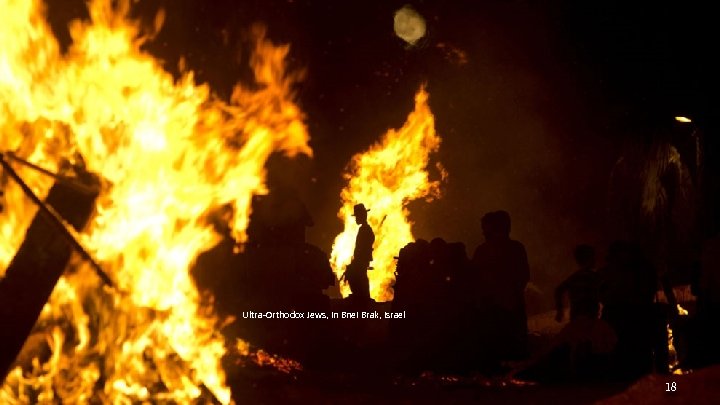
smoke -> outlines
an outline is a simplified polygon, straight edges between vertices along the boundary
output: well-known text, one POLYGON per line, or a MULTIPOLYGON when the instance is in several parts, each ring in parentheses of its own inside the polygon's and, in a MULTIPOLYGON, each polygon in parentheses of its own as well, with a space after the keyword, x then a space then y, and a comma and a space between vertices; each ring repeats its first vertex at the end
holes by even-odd
MULTIPOLYGON (((438 0, 422 2, 421 15, 410 7, 390 2, 332 1, 302 2, 218 0, 209 8, 202 2, 174 2, 167 9, 166 27, 148 47, 173 66, 181 54, 198 74, 198 81, 209 81, 213 88, 228 87, 237 80, 239 64, 227 60, 237 46, 238 29, 263 20, 277 42, 291 42, 290 62, 307 69, 307 78, 298 90, 302 108, 306 113, 315 158, 298 162, 271 161, 268 166, 271 185, 296 186, 316 225, 308 230, 308 241, 330 252, 334 236, 343 229, 336 216, 344 183, 341 174, 350 158, 376 141, 387 129, 401 126, 411 108, 416 87, 426 81, 438 133, 444 139, 436 160, 442 163, 449 175, 441 198, 429 203, 421 201, 409 205, 416 237, 431 238, 438 236, 465 243, 469 255, 482 240, 479 219, 486 212, 505 208, 512 216, 512 236, 527 245, 533 280, 548 297, 553 286, 574 269, 571 252, 575 244, 586 243, 596 246, 600 258, 606 242, 602 236, 609 175, 617 156, 599 116, 607 112, 595 110, 603 101, 593 98, 595 77, 577 65, 576 56, 567 50, 568 44, 544 9, 525 2, 468 2, 462 5, 438 0), (398 41, 387 41, 390 34, 399 36, 413 51, 399 53, 398 41), (229 45, 225 45, 223 30, 231 30, 229 45), (434 35, 428 39, 428 26, 434 35)), ((66 20, 55 24, 66 31, 66 20)))
POLYGON ((442 197, 430 204, 419 202, 409 207, 417 236, 428 239, 439 236, 447 240, 464 242, 469 256, 483 239, 479 220, 485 212, 505 209, 512 215, 512 237, 526 244, 531 266, 532 280, 544 296, 530 312, 548 308, 552 291, 559 281, 575 269, 571 251, 576 244, 587 243, 595 246, 601 258, 607 242, 604 234, 605 206, 609 173, 616 153, 604 136, 604 130, 586 118, 594 113, 583 88, 577 85, 580 79, 541 17, 527 10, 510 13, 505 10, 488 10, 486 17, 454 15, 435 31, 467 52, 469 63, 458 66, 431 60, 423 73, 428 76, 431 107, 435 113, 437 130, 443 141, 439 156, 449 175, 442 197))

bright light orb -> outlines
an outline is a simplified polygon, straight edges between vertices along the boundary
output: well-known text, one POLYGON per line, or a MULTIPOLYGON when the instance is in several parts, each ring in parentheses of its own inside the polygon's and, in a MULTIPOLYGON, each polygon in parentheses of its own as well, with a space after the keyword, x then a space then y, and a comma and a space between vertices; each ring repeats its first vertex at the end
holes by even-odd
POLYGON ((394 13, 394 30, 396 35, 412 46, 416 44, 418 40, 424 37, 426 33, 426 23, 423 17, 409 5, 406 5, 394 13))

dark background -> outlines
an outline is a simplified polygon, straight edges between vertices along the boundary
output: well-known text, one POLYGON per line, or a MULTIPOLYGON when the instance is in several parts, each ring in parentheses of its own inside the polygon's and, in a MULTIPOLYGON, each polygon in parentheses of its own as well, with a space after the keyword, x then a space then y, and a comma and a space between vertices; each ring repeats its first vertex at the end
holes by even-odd
MULTIPOLYGON (((199 82, 208 82, 219 97, 228 98, 234 83, 251 77, 247 68, 249 26, 258 22, 265 24, 273 41, 291 44, 290 67, 307 70, 306 78, 297 88, 298 103, 306 114, 315 158, 290 162, 275 158, 269 166, 274 176, 297 188, 315 220, 307 238, 328 252, 342 225, 337 218, 343 170, 353 154, 363 151, 389 128, 399 127, 412 109, 414 92, 426 82, 437 130, 444 141, 437 157, 450 174, 441 199, 432 203, 418 202, 411 205, 415 236, 430 239, 436 236, 466 243, 469 255, 482 240, 478 219, 488 210, 507 209, 513 217, 513 237, 527 244, 534 280, 544 291, 573 269, 570 252, 576 243, 593 243, 602 251, 612 236, 605 227, 609 175, 624 143, 645 141, 657 131, 673 131, 683 137, 692 131, 674 122, 675 115, 689 115, 706 135, 707 200, 715 204, 716 145, 714 93, 719 70, 714 57, 719 36, 715 14, 700 2, 520 1, 324 1, 150 0, 139 3, 132 13, 149 26, 159 8, 167 11, 163 30, 144 48, 163 61, 167 70, 176 74, 179 57, 183 56, 199 82), (412 49, 393 34, 393 13, 405 4, 410 4, 427 20, 428 36, 412 49), (466 55, 464 64, 456 55, 466 55)), ((50 20, 62 44, 68 45, 67 21, 87 14, 81 1, 49 1, 50 20)))

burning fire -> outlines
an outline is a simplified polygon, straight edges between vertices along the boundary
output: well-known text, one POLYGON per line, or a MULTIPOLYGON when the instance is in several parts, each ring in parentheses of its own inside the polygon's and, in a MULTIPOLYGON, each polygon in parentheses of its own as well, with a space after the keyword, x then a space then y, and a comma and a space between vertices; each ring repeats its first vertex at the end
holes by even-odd
MULTIPOLYGON (((161 68, 161 63, 139 48, 148 36, 137 23, 128 19, 130 0, 91 0, 88 5, 91 21, 75 21, 69 26, 73 44, 63 55, 43 15, 43 5, 37 0, 0 0, 0 151, 8 151, 55 172, 64 160, 80 163, 101 178, 101 192, 96 204, 96 214, 80 238, 116 283, 118 290, 105 288, 86 265, 77 261, 59 282, 35 327, 44 333, 52 354, 45 360, 35 359, 30 371, 17 368, 9 374, 0 392, 0 403, 58 401, 66 403, 98 401, 114 403, 157 402, 189 402, 211 395, 224 404, 232 401, 220 360, 227 350, 212 309, 203 304, 188 272, 198 254, 220 240, 206 220, 208 212, 229 204, 235 211, 231 221, 234 238, 243 243, 253 194, 265 193, 263 164, 272 152, 281 151, 289 156, 311 153, 303 114, 293 102, 291 87, 299 77, 285 73, 284 60, 290 48, 271 44, 258 28, 252 64, 258 86, 253 90, 237 85, 229 103, 216 99, 206 85, 198 85, 188 70, 177 80, 161 68)), ((7 207, 0 215, 0 277, 19 247, 37 209, 12 182, 0 176, 7 207)), ((17 171, 41 197, 47 194, 53 180, 18 165, 17 171)))
MULTIPOLYGON (((352 259, 358 227, 352 215, 355 203, 364 203, 368 210, 368 222, 376 236, 373 255, 372 269, 368 273, 371 297, 379 301, 387 301, 393 298, 392 284, 394 280, 394 258, 402 247, 414 240, 406 206, 410 201, 424 197, 429 201, 439 195, 439 181, 431 181, 427 169, 430 154, 438 150, 441 140, 435 131, 434 118, 427 102, 429 94, 421 88, 415 96, 415 109, 408 117, 403 127, 398 130, 391 129, 367 151, 354 156, 345 175, 349 182, 341 194, 343 204, 337 216, 344 221, 344 231, 337 236, 334 242, 331 257, 331 264, 335 273, 340 277, 352 259)), ((341 286, 343 296, 350 294, 349 287, 345 281, 341 286)), ((438 163, 438 167, 444 179, 446 173, 438 163)))

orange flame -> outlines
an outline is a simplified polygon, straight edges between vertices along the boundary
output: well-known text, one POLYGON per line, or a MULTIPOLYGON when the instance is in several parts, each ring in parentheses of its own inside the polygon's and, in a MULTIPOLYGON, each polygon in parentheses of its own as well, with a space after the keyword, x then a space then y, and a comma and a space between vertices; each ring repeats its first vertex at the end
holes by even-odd
MULTIPOLYGON (((57 170, 62 160, 83 161, 89 171, 100 175, 102 187, 93 220, 80 238, 116 282, 120 292, 102 288, 96 275, 79 262, 59 282, 35 327, 45 331, 52 354, 43 364, 36 359, 30 372, 17 368, 9 374, 0 391, 0 403, 56 401, 67 403, 97 401, 116 403, 147 402, 192 402, 209 393, 224 404, 232 401, 220 360, 226 351, 223 337, 217 330, 218 320, 209 307, 203 305, 188 271, 198 254, 220 240, 204 217, 220 206, 231 205, 234 213, 231 221, 233 236, 243 243, 253 194, 265 193, 264 164, 272 151, 311 154, 303 114, 293 102, 291 86, 300 77, 286 74, 284 62, 289 46, 275 46, 264 38, 264 31, 256 28, 256 45, 251 62, 258 88, 251 90, 237 85, 228 104, 212 96, 207 86, 195 84, 192 72, 185 72, 177 81, 150 55, 139 49, 144 40, 138 23, 128 20, 130 1, 92 0, 88 4, 91 21, 75 21, 69 26, 73 44, 64 56, 45 21, 39 0, 0 0, 0 135, 0 150, 12 150, 19 156, 51 170, 57 170)), ((6 194, 6 210, 0 214, 0 276, 4 273, 36 211, 17 186, 0 178, 6 194)), ((40 196, 46 195, 53 181, 20 166, 18 172, 40 196)))
MULTIPOLYGON (((369 210, 368 221, 376 236, 373 255, 372 269, 368 273, 371 297, 379 301, 387 301, 393 298, 392 284, 394 280, 394 258, 404 245, 414 240, 406 206, 410 201, 424 197, 429 200, 439 196, 439 181, 431 181, 427 169, 430 154, 438 150, 441 140, 435 131, 433 115, 427 102, 429 94, 421 88, 415 96, 415 109, 408 117, 403 127, 398 130, 390 130, 366 152, 354 156, 345 175, 349 182, 341 193, 343 204, 337 216, 344 222, 344 231, 335 238, 331 256, 331 264, 335 273, 340 277, 352 259, 358 227, 352 215, 355 203, 364 203, 369 210)), ((348 283, 342 283, 341 288, 344 297, 350 293, 348 283)), ((446 173, 438 163, 438 167, 444 179, 446 173)))

